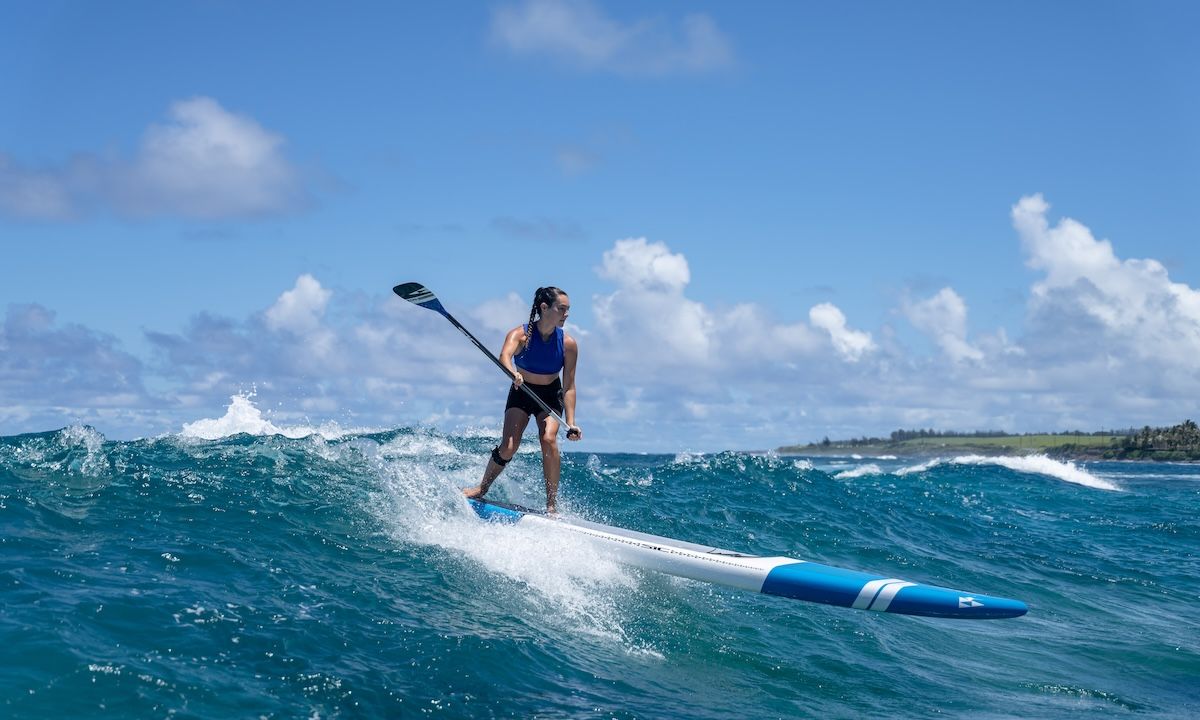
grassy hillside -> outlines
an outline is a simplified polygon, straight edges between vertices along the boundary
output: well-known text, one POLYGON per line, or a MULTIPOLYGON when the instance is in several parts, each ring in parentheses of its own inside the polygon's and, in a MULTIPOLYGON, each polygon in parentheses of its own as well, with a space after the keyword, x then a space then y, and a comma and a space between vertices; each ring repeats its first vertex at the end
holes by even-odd
POLYGON ((1001 433, 940 433, 930 430, 893 432, 891 438, 866 438, 832 441, 780 447, 777 452, 795 454, 846 454, 926 456, 950 453, 1004 455, 1044 454, 1057 457, 1094 460, 1107 459, 1142 459, 1179 461, 1200 460, 1200 429, 1188 419, 1182 424, 1168 428, 1146 428, 1120 433, 1073 433, 1016 435, 1001 433))

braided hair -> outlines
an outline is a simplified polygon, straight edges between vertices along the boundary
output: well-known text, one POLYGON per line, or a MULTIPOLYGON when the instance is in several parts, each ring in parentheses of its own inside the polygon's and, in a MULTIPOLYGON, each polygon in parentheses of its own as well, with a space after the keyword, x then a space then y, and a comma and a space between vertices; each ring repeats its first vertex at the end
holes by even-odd
POLYGON ((539 287, 535 293, 525 334, 525 350, 528 350, 535 322, 540 318, 540 308, 541 304, 552 305, 557 301, 559 295, 565 294, 564 290, 551 286, 539 287))

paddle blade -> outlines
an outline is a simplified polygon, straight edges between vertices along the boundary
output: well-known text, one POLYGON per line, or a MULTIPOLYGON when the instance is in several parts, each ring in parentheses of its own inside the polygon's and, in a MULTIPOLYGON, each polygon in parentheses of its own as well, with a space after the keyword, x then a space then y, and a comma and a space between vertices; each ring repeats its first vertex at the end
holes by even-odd
POLYGON ((411 282, 398 285, 393 288, 394 293, 405 300, 425 308, 430 309, 445 315, 448 313, 441 304, 435 294, 420 283, 411 282))

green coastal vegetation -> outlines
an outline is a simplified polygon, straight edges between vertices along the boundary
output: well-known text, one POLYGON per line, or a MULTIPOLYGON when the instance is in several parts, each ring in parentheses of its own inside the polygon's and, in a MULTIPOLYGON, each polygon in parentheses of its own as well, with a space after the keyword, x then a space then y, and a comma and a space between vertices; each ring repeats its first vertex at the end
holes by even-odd
POLYGON ((1055 458, 1078 460, 1129 460, 1200 461, 1200 428, 1190 419, 1177 425, 1168 427, 1080 432, 1010 434, 1000 431, 983 431, 965 432, 925 430, 896 430, 887 438, 866 437, 832 441, 827 437, 819 442, 781 447, 776 450, 782 454, 827 455, 861 454, 909 456, 927 456, 945 453, 1004 455, 1044 454, 1055 458))

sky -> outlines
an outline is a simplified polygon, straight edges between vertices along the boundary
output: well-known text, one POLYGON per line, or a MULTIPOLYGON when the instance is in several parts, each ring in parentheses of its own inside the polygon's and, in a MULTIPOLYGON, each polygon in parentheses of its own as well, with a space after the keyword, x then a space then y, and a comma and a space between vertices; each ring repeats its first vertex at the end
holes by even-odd
POLYGON ((0 436, 90 424, 112 439, 154 436, 224 413, 234 395, 246 395, 275 422, 498 433, 507 384, 500 372, 443 318, 392 296, 393 284, 421 281, 490 348, 527 317, 535 288, 554 284, 570 294, 568 331, 580 344, 577 421, 585 438, 569 450, 656 452, 746 450, 920 428, 947 430, 1066 431, 1169 425, 1200 414, 1200 83, 1199 8, 1187 2, 907 3, 508 1, 473 3, 0 2, 0 356, 0 436))

